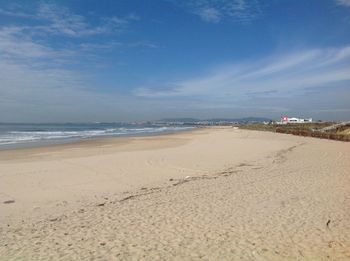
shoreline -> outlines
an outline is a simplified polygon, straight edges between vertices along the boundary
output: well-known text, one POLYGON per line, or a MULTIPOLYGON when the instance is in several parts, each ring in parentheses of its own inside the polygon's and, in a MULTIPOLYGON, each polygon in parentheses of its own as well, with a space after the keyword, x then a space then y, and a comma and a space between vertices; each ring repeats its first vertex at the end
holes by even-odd
POLYGON ((0 257, 10 260, 16 257, 40 260, 54 249, 56 254, 71 259, 75 257, 92 258, 117 256, 121 259, 139 258, 152 260, 158 255, 160 259, 187 258, 193 254, 211 259, 217 259, 221 257, 251 259, 324 259, 327 255, 339 261, 350 255, 346 250, 350 243, 350 225, 344 201, 350 200, 348 170, 350 166, 349 149, 344 143, 263 132, 236 130, 229 128, 209 128, 161 136, 131 138, 126 142, 117 142, 115 138, 106 143, 90 143, 75 147, 37 151, 31 158, 14 157, 8 161, 0 161, 0 172, 8 171, 8 175, 0 176, 0 191, 22 189, 23 194, 12 195, 15 202, 8 204, 0 204, 1 223, 0 230, 0 257))
MULTIPOLYGON (((241 131, 225 127, 215 127, 213 128, 203 128, 168 134, 149 136, 127 137, 118 137, 79 141, 75 143, 58 144, 32 148, 24 148, 0 151, 0 173, 5 173, 0 176, 0 203, 10 200, 16 200, 12 205, 0 204, 0 219, 14 219, 18 216, 31 217, 32 213, 35 218, 43 214, 50 214, 57 204, 62 206, 62 202, 69 202, 76 207, 78 201, 89 201, 101 198, 106 194, 116 193, 118 194, 139 189, 144 186, 162 186, 168 183, 169 179, 178 179, 219 171, 225 168, 232 160, 225 150, 231 150, 224 137, 220 137, 220 132, 227 136, 240 135, 241 131), (219 142, 213 151, 207 151, 212 144, 211 137, 215 137, 219 142), (204 152, 207 161, 202 163, 202 156, 198 155, 204 152), (219 149, 223 149, 220 158, 216 155, 219 149), (153 173, 152 176, 144 177, 147 173, 153 173), (196 141, 195 146, 190 143, 196 141), (170 158, 164 161, 166 157, 170 158)), ((250 158, 233 151, 238 157, 232 162, 239 164, 243 160, 260 157, 259 152, 250 158)), ((278 148, 282 145, 276 142, 278 148)), ((67 204, 63 203, 63 210, 67 204)), ((244 143, 244 139, 238 142, 244 143)))
MULTIPOLYGON (((114 149, 122 148, 126 145, 138 140, 142 140, 144 138, 156 138, 163 139, 169 136, 173 136, 176 137, 176 135, 184 133, 190 133, 202 130, 210 129, 210 127, 206 128, 196 128, 192 129, 166 133, 143 135, 118 136, 106 137, 96 137, 89 139, 70 141, 71 142, 41 145, 30 147, 22 147, 16 148, 0 149, 0 163, 6 161, 26 159, 32 160, 35 156, 39 155, 50 154, 58 154, 61 152, 73 150, 80 150, 78 156, 85 156, 94 155, 93 151, 89 152, 90 150, 98 148, 107 149, 109 148, 114 149)), ((71 154, 66 157, 75 157, 75 155, 71 154)))
MULTIPOLYGON (((0 150, 0 173, 7 173, 0 175, 0 180, 4 184, 8 183, 7 177, 16 184, 21 181, 14 176, 22 176, 26 179, 20 183, 23 185, 15 184, 13 189, 18 191, 21 196, 21 200, 18 200, 11 195, 11 189, 2 186, 0 181, 0 221, 9 220, 21 220, 15 216, 21 216, 35 219, 41 216, 46 217, 51 215, 54 208, 58 206, 63 207, 58 211, 63 211, 77 207, 83 202, 93 201, 97 198, 103 198, 105 193, 103 192, 105 183, 100 190, 98 185, 97 187, 99 192, 89 195, 84 191, 77 193, 71 191, 70 196, 62 198, 61 192, 43 204, 41 195, 35 191, 38 195, 34 200, 27 200, 27 197, 21 193, 22 187, 28 186, 28 183, 36 182, 40 179, 45 179, 49 186, 55 186, 54 181, 50 180, 50 176, 42 175, 45 173, 52 176, 57 181, 63 180, 64 186, 70 187, 71 179, 69 175, 78 174, 76 179, 83 180, 87 178, 99 181, 100 179, 94 171, 85 166, 90 158, 103 157, 105 161, 110 162, 109 158, 113 158, 116 154, 132 154, 136 152, 147 155, 148 151, 172 149, 183 145, 188 142, 187 136, 199 135, 203 132, 217 130, 226 128, 218 127, 213 128, 199 128, 156 135, 151 135, 120 137, 102 137, 86 140, 82 140, 70 143, 58 144, 26 148, 20 148, 5 150, 0 150), (18 206, 12 213, 11 209, 22 200, 27 201, 20 207, 25 210, 18 211, 18 206), (63 172, 69 172, 62 176, 61 170, 57 170, 57 164, 66 166, 61 166, 63 172), (3 220, 6 210, 11 210, 11 214, 3 220), (34 174, 34 180, 28 180, 26 172, 30 176, 34 174), (3 202, 15 200, 14 204, 8 205, 3 202), (29 165, 30 169, 22 173, 22 168, 27 169, 29 165), (72 206, 67 206, 66 201, 69 200, 72 206), (50 167, 46 170, 46 163, 50 167), (72 160, 79 163, 71 163, 72 160), (89 176, 84 174, 89 172, 89 176)), ((135 191, 149 184, 142 179, 134 183, 132 178, 128 179, 129 185, 122 185, 115 189, 109 188, 108 193, 113 193, 120 194, 126 192, 135 191)), ((152 180, 150 184, 162 186, 169 178, 157 177, 156 180, 152 180)), ((133 161, 127 160, 130 167, 134 167, 133 161)), ((143 170, 136 167, 138 174, 143 170)), ((49 189, 47 196, 51 197, 49 189)), ((32 183, 34 189, 37 185, 32 183)), ((181 178, 182 175, 175 177, 181 178)), ((28 194, 25 190, 23 193, 28 194)), ((83 182, 91 182, 87 180, 83 182)), ((156 168, 158 172, 159 167, 156 168)))
POLYGON ((144 137, 155 136, 159 136, 179 133, 183 132, 192 131, 201 128, 197 127, 189 127, 188 129, 178 130, 174 130, 158 132, 149 133, 127 134, 109 135, 97 136, 85 138, 66 138, 58 140, 53 139, 44 141, 38 141, 23 143, 18 143, 7 145, 0 145, 0 152, 3 151, 22 149, 29 149, 46 147, 63 145, 78 144, 76 143, 95 141, 107 139, 121 138, 144 137))

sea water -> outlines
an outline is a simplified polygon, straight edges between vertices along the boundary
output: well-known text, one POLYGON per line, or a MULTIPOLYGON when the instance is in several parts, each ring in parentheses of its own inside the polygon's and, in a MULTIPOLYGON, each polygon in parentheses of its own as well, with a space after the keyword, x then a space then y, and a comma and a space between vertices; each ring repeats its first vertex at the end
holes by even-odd
POLYGON ((0 149, 24 147, 50 144, 63 143, 100 137, 127 136, 140 136, 173 132, 191 129, 194 127, 184 126, 171 126, 159 124, 153 124, 149 123, 141 124, 119 123, 90 123, 78 124, 74 123, 56 124, 18 124, 0 123, 0 149))

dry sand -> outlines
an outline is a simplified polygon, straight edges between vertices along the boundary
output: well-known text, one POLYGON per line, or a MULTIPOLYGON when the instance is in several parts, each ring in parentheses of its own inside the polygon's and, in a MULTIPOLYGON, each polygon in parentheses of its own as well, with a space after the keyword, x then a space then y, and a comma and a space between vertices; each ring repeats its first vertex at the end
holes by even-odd
POLYGON ((350 260, 350 143, 299 137, 289 135, 221 128, 214 128, 161 136, 118 139, 107 139, 63 145, 0 152, 0 260, 235 260, 350 260))

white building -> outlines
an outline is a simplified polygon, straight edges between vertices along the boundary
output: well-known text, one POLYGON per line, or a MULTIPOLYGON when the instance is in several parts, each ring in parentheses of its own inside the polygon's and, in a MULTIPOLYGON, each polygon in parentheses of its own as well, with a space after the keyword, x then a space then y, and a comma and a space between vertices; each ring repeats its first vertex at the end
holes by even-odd
POLYGON ((281 117, 281 122, 282 124, 293 123, 310 123, 312 122, 312 118, 305 119, 303 118, 297 118, 293 117, 289 118, 288 116, 285 116, 281 117))

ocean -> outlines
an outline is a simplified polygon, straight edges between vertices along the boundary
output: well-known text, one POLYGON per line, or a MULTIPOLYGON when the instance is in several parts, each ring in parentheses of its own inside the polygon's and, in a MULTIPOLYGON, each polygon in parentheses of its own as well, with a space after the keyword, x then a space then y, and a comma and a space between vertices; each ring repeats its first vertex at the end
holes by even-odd
POLYGON ((61 143, 64 143, 101 137, 130 136, 142 136, 146 135, 168 133, 191 129, 194 127, 182 126, 170 126, 155 124, 139 124, 117 123, 95 123, 77 124, 73 123, 57 124, 17 124, 0 123, 0 149, 15 148, 36 146, 61 143))

